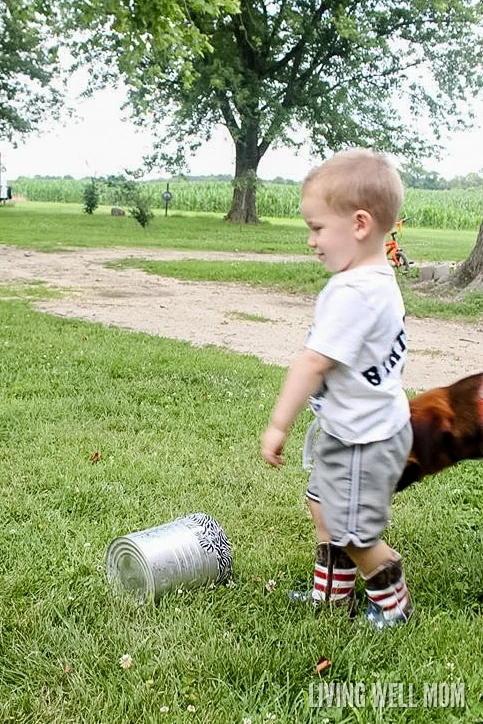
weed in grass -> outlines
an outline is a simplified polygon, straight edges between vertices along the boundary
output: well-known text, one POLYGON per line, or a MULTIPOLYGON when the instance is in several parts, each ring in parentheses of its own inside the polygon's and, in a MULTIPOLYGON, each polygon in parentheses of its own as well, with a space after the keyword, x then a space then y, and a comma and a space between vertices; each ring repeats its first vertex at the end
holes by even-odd
POLYGON ((274 321, 264 316, 255 314, 251 314, 239 311, 232 311, 225 315, 228 319, 254 322, 265 323, 274 321))
POLYGON ((28 283, 18 284, 0 284, 0 298, 7 299, 24 299, 28 300, 43 299, 53 299, 62 297, 63 291, 57 287, 55 289, 50 287, 42 281, 29 281, 28 283))
POLYGON ((440 357, 444 356, 444 351, 437 350, 433 349, 415 349, 413 348, 412 352, 417 354, 419 356, 428 356, 433 358, 440 357))
POLYGON ((314 547, 313 530, 302 501, 307 481, 299 461, 308 415, 296 423, 283 470, 268 469, 260 459, 259 438, 285 372, 250 357, 34 313, 25 302, 1 301, 0 420, 0 463, 2 471, 2 509, 0 573, 0 714, 2 722, 51 722, 57 724, 124 724, 128 722, 231 724, 248 719, 260 724, 272 713, 282 724, 333 722, 391 723, 473 722, 482 717, 480 660, 483 649, 481 619, 482 481, 479 462, 468 463, 417 484, 397 497, 386 539, 404 554, 408 580, 416 608, 411 623, 382 636, 368 629, 360 617, 352 625, 340 611, 315 614, 303 607, 290 607, 286 593, 296 580, 310 581, 314 547), (163 597, 159 605, 140 606, 126 594, 118 595, 107 585, 104 568, 107 545, 115 536, 156 525, 199 510, 212 514, 231 538, 235 564, 235 586, 192 590, 163 597), (375 708, 369 694, 363 707, 311 708, 309 684, 359 682, 370 692, 374 682, 414 683, 417 706, 375 708), (466 707, 423 707, 423 682, 464 682, 466 707), (321 680, 313 677, 314 664, 323 655, 333 662, 321 680), (131 657, 129 669, 119 666, 124 655, 131 657), (90 461, 95 450, 102 454, 96 465, 90 461))

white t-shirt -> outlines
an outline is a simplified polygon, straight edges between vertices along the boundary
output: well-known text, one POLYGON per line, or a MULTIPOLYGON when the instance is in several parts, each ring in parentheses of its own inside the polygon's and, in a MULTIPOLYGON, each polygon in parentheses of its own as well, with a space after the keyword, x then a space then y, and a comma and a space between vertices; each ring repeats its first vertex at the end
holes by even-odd
POLYGON ((322 428, 328 433, 350 444, 362 444, 387 439, 400 430, 410 418, 409 403, 402 386, 402 373, 407 354, 404 320, 405 309, 393 269, 388 265, 360 267, 334 275, 319 295, 316 304, 314 322, 308 335, 305 346, 334 360, 336 364, 326 375, 322 389, 309 403, 319 419, 322 428))

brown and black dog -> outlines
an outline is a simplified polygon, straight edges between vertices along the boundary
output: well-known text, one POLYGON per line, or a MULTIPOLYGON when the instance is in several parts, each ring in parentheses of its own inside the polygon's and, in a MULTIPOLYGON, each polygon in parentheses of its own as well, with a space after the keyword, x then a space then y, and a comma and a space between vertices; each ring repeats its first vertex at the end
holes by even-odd
POLYGON ((424 477, 438 472, 463 460, 483 458, 483 372, 460 380, 448 386, 433 388, 410 399, 411 421, 414 437, 413 446, 404 471, 395 490, 400 491, 424 477))

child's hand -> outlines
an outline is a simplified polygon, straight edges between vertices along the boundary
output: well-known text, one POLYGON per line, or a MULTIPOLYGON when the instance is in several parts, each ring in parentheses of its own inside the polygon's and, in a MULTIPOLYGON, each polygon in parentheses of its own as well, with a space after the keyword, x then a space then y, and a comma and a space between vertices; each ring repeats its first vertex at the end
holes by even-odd
POLYGON ((280 466, 284 464, 281 456, 287 436, 286 432, 277 428, 273 425, 269 425, 264 432, 261 440, 262 450, 262 454, 266 462, 274 466, 280 466))

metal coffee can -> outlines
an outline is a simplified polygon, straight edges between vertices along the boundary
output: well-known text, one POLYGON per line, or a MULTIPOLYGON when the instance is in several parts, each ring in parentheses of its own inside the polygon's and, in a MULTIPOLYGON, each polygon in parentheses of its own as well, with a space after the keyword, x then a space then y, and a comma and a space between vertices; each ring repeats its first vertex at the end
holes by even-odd
POLYGON ((232 575, 233 563, 230 543, 221 526, 209 515, 202 513, 194 513, 159 526, 118 537, 111 542, 108 548, 106 558, 106 569, 108 581, 137 596, 141 602, 152 598, 157 603, 161 596, 167 592, 180 589, 184 590, 209 584, 221 584, 227 582, 232 575))

